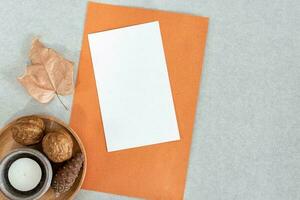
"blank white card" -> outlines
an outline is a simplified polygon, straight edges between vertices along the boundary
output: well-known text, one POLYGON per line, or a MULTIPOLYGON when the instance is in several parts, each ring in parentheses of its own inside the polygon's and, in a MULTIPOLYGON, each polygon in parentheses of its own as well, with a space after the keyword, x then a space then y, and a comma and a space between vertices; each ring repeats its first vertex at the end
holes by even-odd
POLYGON ((94 70, 105 136, 108 152, 113 151, 178 140, 180 139, 169 79, 163 48, 160 30, 158 21, 144 24, 89 34, 88 37, 94 70))

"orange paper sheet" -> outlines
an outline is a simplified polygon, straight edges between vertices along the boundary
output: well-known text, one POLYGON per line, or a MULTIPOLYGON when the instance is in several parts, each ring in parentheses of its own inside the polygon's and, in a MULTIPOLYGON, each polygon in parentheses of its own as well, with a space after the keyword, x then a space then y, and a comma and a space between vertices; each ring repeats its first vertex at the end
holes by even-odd
POLYGON ((160 199, 169 200, 183 199, 184 189, 194 122, 199 85, 201 75, 208 24, 208 18, 162 11, 133 8, 103 4, 89 3, 84 31, 78 76, 71 117, 71 126, 79 135, 86 148, 88 163, 87 172, 83 187, 85 189, 149 199, 160 199), (159 144, 108 153, 105 144, 104 132, 92 64, 87 35, 89 33, 103 31, 157 20, 160 24, 161 31, 176 113, 181 137, 180 141, 159 144))

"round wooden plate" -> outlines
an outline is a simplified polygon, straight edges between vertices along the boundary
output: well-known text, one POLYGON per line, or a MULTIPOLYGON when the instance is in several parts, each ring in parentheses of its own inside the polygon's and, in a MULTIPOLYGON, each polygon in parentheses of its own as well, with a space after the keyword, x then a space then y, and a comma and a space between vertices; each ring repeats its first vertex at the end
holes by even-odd
MULTIPOLYGON (((69 191, 63 194, 56 198, 54 192, 51 188, 42 196, 41 200, 68 200, 73 199, 80 189, 85 177, 87 165, 86 153, 83 145, 81 141, 75 132, 67 125, 63 122, 51 116, 41 115, 33 115, 41 118, 44 122, 46 127, 45 132, 55 131, 63 129, 69 133, 72 137, 74 145, 73 148, 73 154, 78 152, 82 152, 84 156, 85 160, 78 177, 77 177, 76 181, 72 187, 69 191)), ((24 147, 13 140, 10 128, 13 124, 14 125, 19 118, 9 123, 5 127, 0 130, 0 160, 7 154, 12 150, 16 148, 24 147)), ((56 171, 62 164, 51 163, 55 175, 56 171)), ((42 151, 41 143, 29 147, 42 151)), ((6 199, 2 193, 0 192, 0 199, 6 199)))

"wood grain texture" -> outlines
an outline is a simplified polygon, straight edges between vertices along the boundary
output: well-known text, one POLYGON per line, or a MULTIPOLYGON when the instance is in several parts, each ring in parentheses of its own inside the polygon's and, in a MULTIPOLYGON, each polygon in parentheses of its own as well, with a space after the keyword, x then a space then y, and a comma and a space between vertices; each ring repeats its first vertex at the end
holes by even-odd
MULTIPOLYGON (((51 116, 43 115, 36 115, 44 121, 46 127, 45 130, 46 133, 52 131, 57 131, 62 129, 68 132, 71 136, 74 144, 73 149, 73 154, 78 152, 82 152, 85 158, 85 161, 81 169, 78 177, 72 188, 67 192, 63 194, 56 198, 54 192, 51 188, 44 194, 41 200, 51 200, 55 199, 60 200, 69 200, 73 199, 80 189, 84 179, 85 178, 87 163, 86 153, 83 145, 76 133, 67 125, 63 122, 51 116)), ((0 159, 1 159, 12 150, 17 148, 24 147, 13 140, 10 128, 13 124, 14 125, 19 118, 7 124, 4 128, 0 130, 0 159)), ((53 170, 54 174, 56 171, 62 164, 52 163, 53 170)), ((38 144, 30 147, 41 151, 42 147, 41 143, 38 144)), ((6 200, 5 196, 0 192, 0 200, 6 200)))

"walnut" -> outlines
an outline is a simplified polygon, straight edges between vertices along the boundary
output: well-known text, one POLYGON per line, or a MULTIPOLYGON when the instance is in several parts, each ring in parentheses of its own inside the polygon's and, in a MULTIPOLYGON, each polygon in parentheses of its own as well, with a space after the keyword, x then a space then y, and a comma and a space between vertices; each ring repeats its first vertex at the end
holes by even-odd
POLYGON ((44 137, 42 143, 43 150, 44 152, 50 160, 56 163, 59 163, 69 159, 72 157, 73 147, 73 142, 71 136, 66 132, 62 130, 60 131, 47 133, 44 137))
POLYGON ((17 142, 23 145, 31 145, 39 143, 42 139, 44 134, 45 125, 42 119, 39 118, 34 116, 30 116, 28 117, 24 117, 18 120, 17 121, 10 129, 11 130, 13 139, 17 142))

